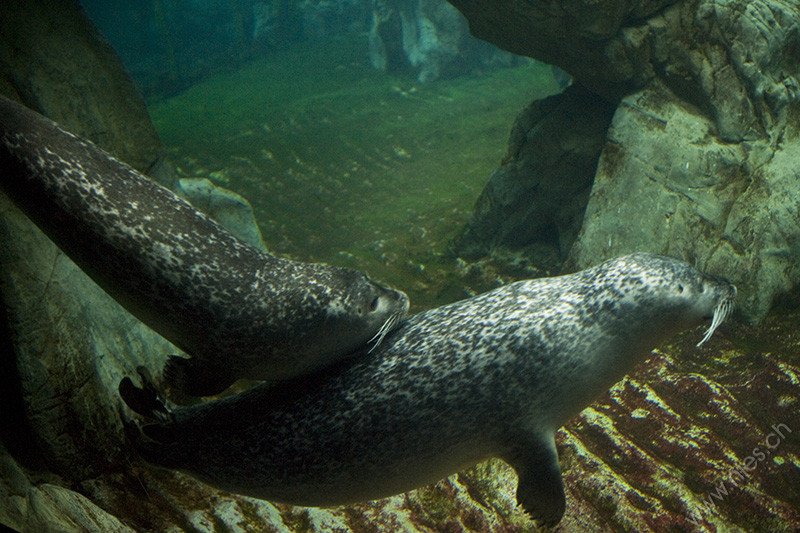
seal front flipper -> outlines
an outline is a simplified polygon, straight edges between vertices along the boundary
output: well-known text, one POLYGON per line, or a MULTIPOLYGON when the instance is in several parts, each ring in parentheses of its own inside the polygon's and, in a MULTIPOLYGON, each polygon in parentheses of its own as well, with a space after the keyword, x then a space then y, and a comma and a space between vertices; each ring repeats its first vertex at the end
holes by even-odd
POLYGON ((219 394, 228 388, 236 381, 236 377, 231 375, 223 369, 206 363, 199 362, 193 358, 185 358, 177 356, 171 356, 165 364, 163 372, 165 382, 176 398, 180 399, 189 396, 211 396, 219 394))
POLYGON ((518 473, 517 501, 539 525, 553 526, 560 521, 565 511, 565 494, 553 433, 530 432, 516 435, 510 440, 514 447, 503 457, 518 473))

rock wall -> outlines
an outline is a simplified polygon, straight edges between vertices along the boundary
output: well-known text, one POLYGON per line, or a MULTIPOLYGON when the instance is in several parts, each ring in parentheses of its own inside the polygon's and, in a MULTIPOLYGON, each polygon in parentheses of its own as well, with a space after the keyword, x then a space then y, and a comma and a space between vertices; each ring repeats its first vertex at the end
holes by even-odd
POLYGON ((62 0, 50 2, 31 2, 24 0, 4 0, 0 5, 0 93, 58 122, 74 133, 91 140, 104 149, 142 171, 158 177, 162 166, 162 144, 147 114, 144 100, 129 79, 124 66, 106 40, 95 30, 76 0, 62 0))
MULTIPOLYGON (((638 250, 669 254, 695 262, 707 271, 730 278, 740 287, 740 310, 749 320, 760 321, 776 299, 800 284, 800 228, 796 215, 798 155, 800 151, 800 5, 793 1, 692 0, 633 3, 619 0, 560 2, 450 0, 468 17, 473 33, 509 50, 550 62, 567 71, 579 83, 616 108, 601 151, 580 231, 573 243, 559 243, 570 250, 563 269, 580 269, 610 257, 638 250)), ((492 177, 464 234, 469 237, 474 227, 491 218, 521 218, 542 202, 531 196, 511 213, 504 212, 502 197, 510 192, 501 169, 492 177)), ((527 152, 536 154, 542 138, 559 135, 563 125, 540 120, 534 127, 543 130, 527 152)), ((553 194, 555 219, 563 213, 574 217, 575 205, 553 194)), ((518 190, 522 181, 531 189, 543 179, 533 162, 530 171, 516 181, 518 190)), ((544 211, 530 226, 545 224, 553 216, 544 211)), ((458 247, 462 240, 456 240, 455 252, 469 254, 475 247, 458 247)), ((482 230, 487 235, 504 229, 498 225, 482 230)), ((599 117, 592 125, 595 130, 605 125, 599 117)), ((497 244, 483 238, 485 248, 497 244)), ((530 257, 534 263, 547 258, 530 257)))
POLYGON ((104 473, 121 469, 130 459, 120 421, 120 403, 116 391, 119 380, 135 370, 137 364, 156 365, 176 349, 124 311, 54 246, 4 195, 0 196, 0 289, 13 349, 3 353, 2 388, 15 393, 0 416, 4 430, 0 436, 10 455, 0 452, 5 468, 0 476, 0 493, 7 505, 0 505, 0 521, 23 531, 61 531, 104 530, 110 522, 102 517, 95 528, 88 526, 94 504, 84 505, 86 498, 69 490, 77 484, 87 483, 104 473))

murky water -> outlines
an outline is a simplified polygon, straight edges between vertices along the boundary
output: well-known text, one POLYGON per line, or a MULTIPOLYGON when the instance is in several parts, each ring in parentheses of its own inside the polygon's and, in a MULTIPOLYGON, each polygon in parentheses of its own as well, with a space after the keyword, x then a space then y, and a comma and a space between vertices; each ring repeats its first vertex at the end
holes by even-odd
POLYGON ((231 74, 216 76, 171 99, 151 105, 152 118, 182 175, 206 177, 249 198, 270 251, 306 261, 320 261, 359 269, 409 293, 415 311, 467 296, 453 258, 444 256, 448 243, 463 226, 490 173, 501 161, 514 117, 528 102, 558 91, 549 67, 539 64, 498 70, 479 77, 467 77, 421 85, 408 78, 399 78, 374 71, 368 64, 360 40, 339 40, 336 45, 311 48, 306 43, 280 52, 269 60, 258 60, 231 74))

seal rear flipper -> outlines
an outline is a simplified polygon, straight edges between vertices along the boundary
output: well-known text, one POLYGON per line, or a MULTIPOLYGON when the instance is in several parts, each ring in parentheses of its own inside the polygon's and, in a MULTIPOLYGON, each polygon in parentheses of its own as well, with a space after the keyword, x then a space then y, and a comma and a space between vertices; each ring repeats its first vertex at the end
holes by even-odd
POLYGON ((230 376, 226 370, 206 364, 199 364, 195 359, 176 356, 171 356, 165 364, 163 372, 164 379, 173 394, 178 398, 185 396, 211 396, 219 394, 228 388, 236 381, 236 377, 230 376))
POLYGON ((145 367, 139 366, 137 370, 142 383, 142 387, 137 387, 129 377, 123 378, 118 387, 118 391, 122 399, 131 410, 140 415, 149 418, 153 418, 162 420, 170 417, 170 413, 163 402, 149 372, 145 367))
POLYGON ((139 455, 148 462, 174 469, 179 463, 173 460, 171 451, 176 445, 176 435, 173 428, 174 416, 161 399, 148 371, 143 367, 137 368, 143 386, 139 387, 128 377, 123 378, 118 387, 121 398, 131 410, 152 422, 141 424, 128 418, 121 408, 119 414, 127 439, 139 455))
POLYGON ((565 493, 553 435, 531 434, 515 436, 513 449, 505 460, 514 468, 518 475, 517 501, 539 525, 554 526, 561 520, 565 511, 565 493))

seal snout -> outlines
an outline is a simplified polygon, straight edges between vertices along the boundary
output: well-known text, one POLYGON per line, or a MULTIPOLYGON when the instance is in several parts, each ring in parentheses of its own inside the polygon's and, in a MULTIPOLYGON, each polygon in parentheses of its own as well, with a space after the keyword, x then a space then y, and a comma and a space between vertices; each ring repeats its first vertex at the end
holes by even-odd
MULTIPOLYGON (((396 290, 391 290, 386 294, 382 295, 379 300, 385 299, 388 300, 386 307, 394 310, 390 315, 383 323, 375 335, 369 339, 368 343, 374 343, 368 352, 370 353, 379 346, 388 333, 396 329, 406 316, 409 309, 409 300, 407 296, 404 292, 396 290)), ((376 310, 382 309, 381 301, 379 302, 376 310)))

